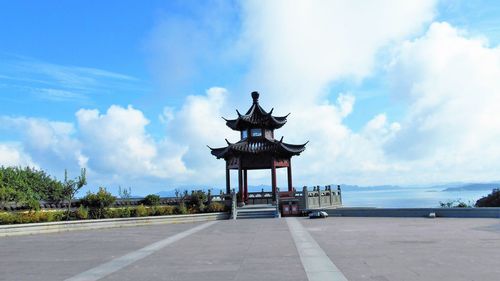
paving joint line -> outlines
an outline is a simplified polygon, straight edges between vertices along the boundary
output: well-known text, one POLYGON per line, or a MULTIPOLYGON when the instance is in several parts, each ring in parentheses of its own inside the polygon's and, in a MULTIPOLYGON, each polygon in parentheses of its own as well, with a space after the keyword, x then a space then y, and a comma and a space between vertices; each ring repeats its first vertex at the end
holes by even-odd
POLYGON ((83 272, 64 280, 67 281, 97 281, 134 263, 162 249, 167 246, 202 230, 209 227, 218 221, 211 221, 194 227, 179 233, 173 235, 144 247, 114 259, 83 272))
POLYGON ((348 281, 344 275, 330 259, 319 245, 309 233, 302 225, 297 218, 289 217, 286 221, 293 238, 303 266, 309 281, 320 281, 324 280, 337 281, 348 281))

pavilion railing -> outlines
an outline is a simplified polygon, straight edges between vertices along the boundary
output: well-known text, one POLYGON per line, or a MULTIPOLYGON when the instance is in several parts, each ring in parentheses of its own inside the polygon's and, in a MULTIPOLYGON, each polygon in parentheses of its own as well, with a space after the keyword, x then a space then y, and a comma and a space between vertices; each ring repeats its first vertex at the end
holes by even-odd
POLYGON ((248 193, 248 197, 247 204, 253 204, 251 205, 258 204, 272 204, 273 202, 273 196, 272 192, 262 191, 260 192, 250 192, 248 193))
POLYGON ((337 189, 333 188, 329 185, 322 187, 318 186, 313 186, 311 191, 306 185, 303 188, 300 205, 302 210, 312 209, 334 207, 338 207, 342 205, 342 196, 340 186, 337 186, 337 189))
MULTIPOLYGON (((323 187, 318 186, 308 187, 303 187, 302 191, 293 189, 291 192, 285 191, 279 193, 281 203, 293 200, 299 204, 301 210, 342 206, 342 197, 340 187, 334 188, 328 185, 323 187)), ((247 204, 273 204, 273 195, 271 191, 263 191, 259 192, 248 192, 247 204)), ((207 197, 206 206, 212 202, 218 202, 223 204, 229 208, 232 204, 232 195, 224 193, 214 194, 207 193, 207 197)), ((112 207, 139 206, 142 202, 143 198, 138 198, 122 199, 118 198, 112 207)), ((67 208, 68 202, 50 202, 40 201, 41 208, 46 209, 63 209, 67 208)), ((176 197, 160 197, 160 205, 177 205, 183 200, 187 198, 176 197)), ((0 211, 4 210, 9 211, 23 210, 27 207, 13 202, 9 202, 0 207, 0 211)), ((78 208, 80 203, 78 199, 71 202, 71 208, 78 208)))
MULTIPOLYGON (((279 192, 279 195, 281 204, 293 201, 298 203, 301 210, 334 207, 342 206, 342 199, 340 187, 334 188, 330 185, 321 187, 322 186, 303 187, 303 190, 296 190, 295 188, 291 191, 285 191, 279 192)), ((262 190, 261 192, 249 192, 248 195, 247 204, 273 204, 273 195, 271 191, 266 191, 262 190)))

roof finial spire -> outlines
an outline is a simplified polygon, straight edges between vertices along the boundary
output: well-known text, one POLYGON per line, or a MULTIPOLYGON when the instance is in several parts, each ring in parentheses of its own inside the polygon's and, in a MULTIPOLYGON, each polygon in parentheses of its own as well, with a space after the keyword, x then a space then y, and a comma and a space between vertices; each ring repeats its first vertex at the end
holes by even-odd
POLYGON ((258 102, 259 97, 259 93, 257 91, 253 91, 251 94, 253 101, 254 104, 257 104, 258 102))

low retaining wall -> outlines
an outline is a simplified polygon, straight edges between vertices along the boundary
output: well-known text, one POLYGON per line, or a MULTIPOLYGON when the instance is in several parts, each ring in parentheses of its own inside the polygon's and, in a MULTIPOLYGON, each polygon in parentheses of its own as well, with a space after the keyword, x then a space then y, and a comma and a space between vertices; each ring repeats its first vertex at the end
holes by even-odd
POLYGON ((463 218, 500 218, 500 208, 338 208, 334 209, 324 209, 331 216, 362 217, 428 217, 430 213, 434 213, 438 217, 463 218))
POLYGON ((151 217, 125 218, 91 220, 69 221, 42 223, 3 225, 0 226, 0 237, 9 236, 61 232, 66 231, 85 230, 107 228, 122 227, 146 225, 166 224, 177 223, 187 223, 216 220, 223 220, 229 218, 229 214, 224 212, 219 213, 198 214, 188 215, 155 216, 151 217))

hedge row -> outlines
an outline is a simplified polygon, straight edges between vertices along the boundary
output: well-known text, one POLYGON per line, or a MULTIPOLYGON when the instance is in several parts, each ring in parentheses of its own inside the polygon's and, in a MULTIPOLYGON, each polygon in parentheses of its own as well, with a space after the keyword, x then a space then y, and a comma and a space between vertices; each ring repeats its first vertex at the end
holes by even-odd
MULTIPOLYGON (((141 205, 134 207, 108 208, 101 210, 97 208, 88 208, 83 206, 70 213, 70 220, 76 220, 94 219, 105 218, 117 218, 138 217, 153 216, 201 213, 197 208, 187 208, 182 204, 177 206, 152 206, 152 207, 141 205)), ((66 211, 30 211, 28 212, 0 212, 0 224, 38 223, 39 222, 52 222, 66 220, 66 211)), ((226 211, 225 205, 217 202, 213 202, 204 209, 204 212, 221 212, 226 211)))

